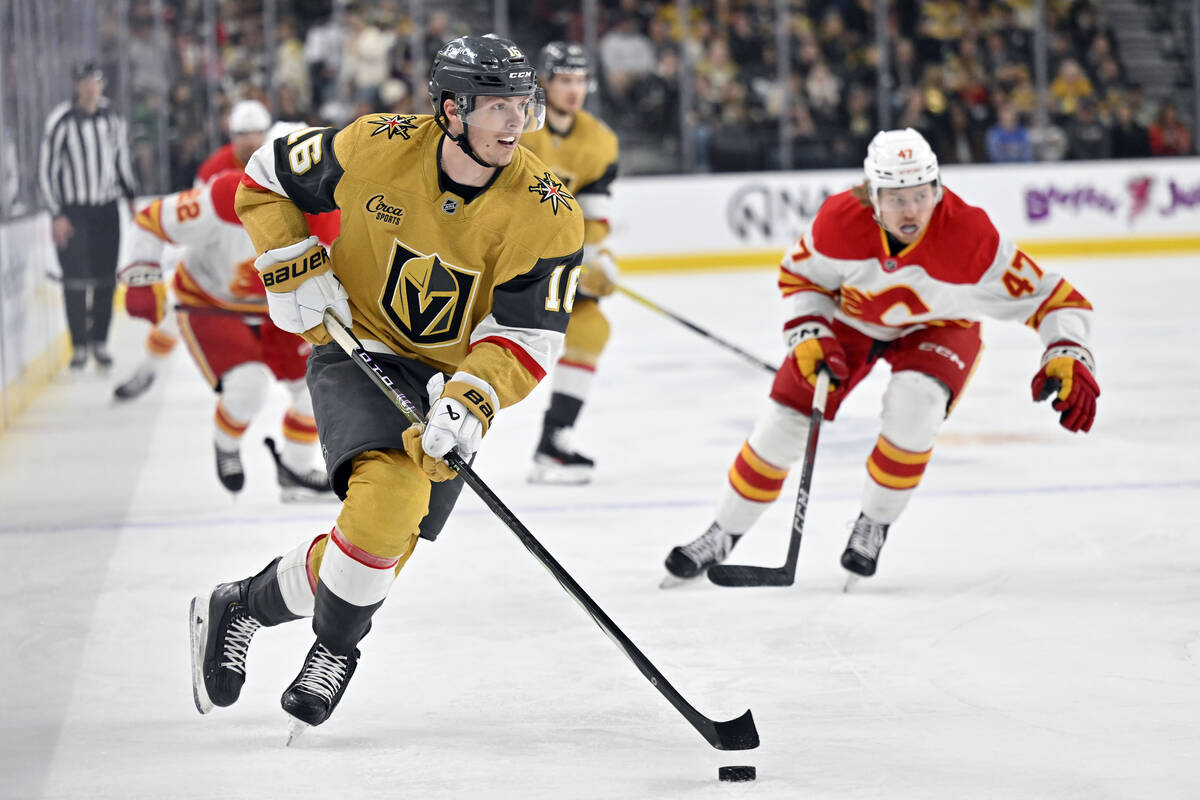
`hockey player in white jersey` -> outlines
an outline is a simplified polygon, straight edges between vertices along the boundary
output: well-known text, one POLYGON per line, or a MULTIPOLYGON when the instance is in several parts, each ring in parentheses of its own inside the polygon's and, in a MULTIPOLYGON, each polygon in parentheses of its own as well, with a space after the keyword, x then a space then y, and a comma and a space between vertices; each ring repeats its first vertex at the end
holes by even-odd
POLYGON ((127 262, 118 273, 128 290, 127 307, 148 319, 162 319, 167 297, 161 262, 166 244, 182 246, 183 256, 175 271, 171 289, 180 304, 174 320, 191 356, 218 397, 214 418, 214 448, 217 476, 224 487, 234 494, 242 490, 245 480, 239 445, 248 426, 266 405, 271 385, 278 380, 289 393, 290 403, 282 421, 282 448, 277 448, 273 439, 265 440, 276 462, 278 482, 284 501, 334 498, 323 469, 317 469, 317 433, 304 373, 310 346, 302 338, 278 329, 268 318, 265 290, 253 264, 257 253, 234 211, 234 197, 242 173, 230 169, 203 186, 171 194, 153 201, 136 215, 127 262))
POLYGON ((720 494, 711 527, 696 540, 673 549, 665 560, 668 573, 677 578, 693 578, 720 562, 780 493, 789 469, 805 450, 817 370, 826 369, 832 380, 824 417, 832 422, 842 401, 882 358, 893 371, 883 398, 880 434, 868 459, 861 509, 840 562, 854 577, 873 575, 888 532, 911 498, 929 462, 935 436, 969 381, 982 348, 979 330, 983 316, 1026 323, 1037 332, 1046 348, 1031 385, 1034 401, 1051 397, 1064 429, 1087 432, 1092 426, 1099 392, 1090 345, 1091 304, 1064 279, 1043 270, 994 227, 984 211, 969 205, 942 185, 936 156, 920 133, 910 128, 881 132, 870 143, 864 165, 867 180, 855 189, 828 197, 808 230, 782 258, 779 286, 791 309, 783 332, 790 351, 773 384, 770 403, 736 457, 720 494))

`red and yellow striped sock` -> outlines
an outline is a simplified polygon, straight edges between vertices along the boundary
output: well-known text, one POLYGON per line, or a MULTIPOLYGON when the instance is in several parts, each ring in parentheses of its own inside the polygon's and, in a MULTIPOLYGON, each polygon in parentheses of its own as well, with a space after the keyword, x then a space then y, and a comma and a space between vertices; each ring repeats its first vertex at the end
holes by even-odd
POLYGON ((745 442, 729 472, 729 480, 732 487, 741 497, 755 502, 766 503, 774 501, 779 495, 789 470, 778 468, 763 459, 745 442))
POLYGON ((285 414, 282 425, 282 432, 285 439, 290 442, 303 445, 310 445, 316 443, 318 439, 318 431, 313 416, 301 413, 290 408, 285 414))
POLYGON ((883 487, 895 490, 906 490, 914 488, 919 484, 932 453, 932 449, 921 452, 907 451, 896 446, 880 434, 875 448, 867 459, 867 469, 873 480, 883 487))

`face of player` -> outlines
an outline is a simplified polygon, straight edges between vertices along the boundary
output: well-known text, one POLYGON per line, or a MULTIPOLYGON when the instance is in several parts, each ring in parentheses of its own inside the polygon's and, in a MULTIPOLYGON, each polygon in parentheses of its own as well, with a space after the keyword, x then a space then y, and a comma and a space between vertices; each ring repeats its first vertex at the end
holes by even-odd
POLYGON ((477 97, 474 108, 466 118, 469 144, 474 152, 482 161, 497 167, 505 166, 511 162, 521 135, 526 126, 531 98, 527 96, 512 97, 477 97))
POLYGON ((879 208, 880 220, 887 231, 905 244, 911 244, 917 240, 929 223, 936 205, 936 188, 932 183, 902 188, 882 188, 879 193, 879 208))
POLYGON ((560 113, 573 114, 581 110, 587 95, 589 79, 586 72, 556 72, 545 84, 547 104, 553 110, 560 113))
POLYGON ((231 141, 235 154, 244 165, 253 154, 265 142, 266 132, 244 132, 235 134, 231 137, 231 141))

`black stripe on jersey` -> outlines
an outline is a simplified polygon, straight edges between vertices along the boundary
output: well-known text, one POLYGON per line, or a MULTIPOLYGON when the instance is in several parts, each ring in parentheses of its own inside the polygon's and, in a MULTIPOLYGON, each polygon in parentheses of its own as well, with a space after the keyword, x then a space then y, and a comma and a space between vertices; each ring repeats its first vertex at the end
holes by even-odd
POLYGON ((334 139, 338 132, 336 128, 319 128, 308 131, 301 137, 290 143, 290 137, 280 137, 274 141, 274 160, 276 175, 287 195, 300 210, 306 213, 315 214, 331 211, 337 208, 334 198, 334 192, 344 173, 334 151, 334 139))
POLYGON ((610 193, 612 183, 614 182, 618 174, 618 164, 614 160, 608 167, 602 175, 594 181, 579 188, 573 193, 577 196, 584 194, 606 194, 610 193))
POLYGON ((528 328, 565 332, 570 316, 568 311, 563 310, 563 299, 572 270, 581 264, 584 252, 580 250, 571 255, 554 258, 540 258, 531 269, 494 288, 492 313, 497 323, 505 327, 528 328), (551 289, 555 289, 557 302, 551 299, 551 289))

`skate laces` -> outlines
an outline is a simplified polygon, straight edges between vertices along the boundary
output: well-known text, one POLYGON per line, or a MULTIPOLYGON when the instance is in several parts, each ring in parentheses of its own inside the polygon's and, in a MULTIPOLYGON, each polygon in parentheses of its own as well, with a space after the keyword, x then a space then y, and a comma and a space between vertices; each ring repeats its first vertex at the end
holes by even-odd
POLYGON ((876 559, 886 538, 887 525, 873 521, 864 515, 859 517, 855 522, 847 547, 869 558, 876 559))
POLYGON ((261 626, 259 622, 239 607, 233 611, 235 616, 228 628, 223 645, 223 654, 225 659, 220 666, 231 669, 245 676, 245 663, 250 642, 254 634, 261 626))
POLYGON ((227 452, 217 448, 217 464, 218 472, 222 475, 227 475, 241 473, 242 469, 240 454, 238 450, 227 452))
POLYGON ((732 546, 731 536, 714 523, 706 532, 693 541, 680 548, 689 558, 700 564, 722 560, 728 553, 732 546))
POLYGON ((563 427, 553 430, 550 436, 551 442, 555 448, 565 454, 572 455, 574 452, 571 445, 572 429, 568 427, 563 427))
POLYGON ((301 676, 294 686, 320 697, 331 703, 346 677, 350 655, 339 656, 334 654, 322 644, 318 643, 309 660, 305 664, 301 676))

